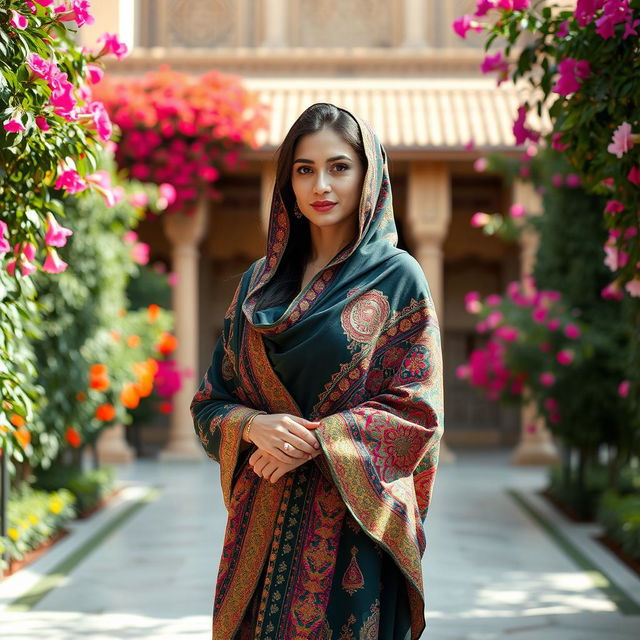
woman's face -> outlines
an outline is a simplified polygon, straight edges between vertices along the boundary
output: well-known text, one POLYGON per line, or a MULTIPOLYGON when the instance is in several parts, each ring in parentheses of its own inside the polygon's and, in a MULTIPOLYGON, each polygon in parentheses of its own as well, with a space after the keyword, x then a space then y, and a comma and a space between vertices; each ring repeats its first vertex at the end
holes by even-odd
POLYGON ((365 171, 362 161, 352 147, 333 129, 326 128, 314 133, 303 136, 295 146, 291 180, 299 209, 311 224, 321 227, 341 226, 354 224, 360 200, 365 171), (321 202, 332 203, 323 207, 321 202))

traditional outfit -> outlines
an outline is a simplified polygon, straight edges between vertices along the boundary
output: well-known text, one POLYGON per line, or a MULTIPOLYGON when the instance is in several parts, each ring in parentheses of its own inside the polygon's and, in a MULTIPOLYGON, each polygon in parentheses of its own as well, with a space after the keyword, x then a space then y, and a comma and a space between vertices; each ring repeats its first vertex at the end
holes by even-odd
POLYGON ((357 117, 368 160, 358 215, 358 235, 288 304, 255 310, 261 291, 275 275, 288 240, 290 219, 276 186, 273 195, 266 256, 252 265, 242 278, 224 320, 224 330, 191 408, 195 427, 208 456, 220 463, 221 481, 228 518, 213 610, 213 640, 334 640, 347 639, 415 640, 425 628, 421 559, 425 548, 424 523, 432 491, 443 424, 442 368, 439 329, 426 279, 417 261, 398 248, 385 152, 373 130, 357 117), (322 453, 272 484, 255 474, 247 460, 256 447, 247 448, 240 436, 248 419, 258 411, 291 414, 322 423, 316 430, 322 453))

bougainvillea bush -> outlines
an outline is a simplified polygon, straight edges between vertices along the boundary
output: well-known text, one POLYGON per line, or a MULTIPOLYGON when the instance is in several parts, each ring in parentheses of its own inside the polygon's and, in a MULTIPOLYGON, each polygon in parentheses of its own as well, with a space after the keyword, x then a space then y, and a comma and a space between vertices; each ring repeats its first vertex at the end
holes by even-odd
POLYGON ((4 448, 10 439, 19 458, 28 436, 25 425, 33 419, 35 402, 43 391, 35 385, 35 363, 29 340, 37 334, 38 308, 34 301, 36 291, 30 278, 36 271, 58 274, 67 267, 58 253, 69 234, 60 228, 64 213, 63 199, 67 194, 94 191, 108 194, 97 170, 98 157, 111 134, 111 124, 102 103, 94 99, 91 88, 102 77, 101 58, 108 55, 123 56, 127 48, 114 36, 106 33, 101 40, 101 50, 94 52, 79 48, 74 41, 74 30, 93 21, 87 0, 3 0, 0 4, 0 327, 0 447, 4 448))
POLYGON ((565 154, 586 190, 604 196, 603 213, 609 232, 607 243, 617 248, 619 259, 611 264, 613 290, 624 290, 632 296, 640 296, 640 245, 638 232, 640 209, 640 71, 638 43, 640 20, 640 0, 578 0, 574 3, 546 2, 539 0, 478 0, 476 12, 457 18, 452 27, 463 39, 470 29, 486 34, 485 49, 502 42, 499 50, 487 55, 482 65, 483 73, 497 72, 499 84, 509 78, 521 89, 522 100, 513 127, 517 143, 543 143, 565 154), (549 113, 554 128, 543 136, 527 124, 527 114, 533 110, 549 113))
MULTIPOLYGON (((128 281, 148 259, 149 247, 138 241, 136 233, 131 230, 147 209, 158 210, 156 204, 161 199, 155 186, 124 182, 111 188, 116 200, 96 194, 66 200, 66 219, 74 231, 59 253, 69 266, 54 280, 39 273, 35 280, 40 308, 40 337, 32 342, 38 365, 37 382, 45 391, 33 419, 25 425, 31 435, 27 450, 29 464, 48 467, 70 448, 79 452, 84 445, 94 443, 103 428, 117 421, 129 422, 128 411, 152 393, 158 366, 156 359, 164 358, 156 348, 171 328, 173 314, 157 307, 129 310, 126 295, 128 281)), ((104 183, 111 182, 111 172, 102 168, 104 183)))
MULTIPOLYGON (((493 400, 519 403, 531 399, 549 428, 563 446, 567 455, 575 452, 582 470, 586 464, 597 464, 602 446, 607 448, 611 484, 615 486, 616 479, 631 457, 640 455, 640 421, 636 399, 629 393, 637 355, 634 351, 634 320, 640 308, 638 299, 611 291, 609 281, 611 253, 603 257, 601 247, 607 234, 601 214, 603 197, 585 193, 563 156, 552 149, 526 156, 525 163, 496 154, 487 157, 487 168, 514 178, 525 165, 542 195, 542 212, 529 212, 516 202, 507 216, 497 213, 478 212, 472 220, 487 233, 511 240, 530 228, 540 236, 533 275, 509 284, 505 295, 470 292, 466 300, 467 310, 478 317, 477 331, 487 338, 485 346, 472 353, 468 363, 459 368, 458 375, 484 391, 493 400)), ((537 425, 531 424, 524 427, 533 431, 537 425)))
POLYGON ((258 146, 257 133, 266 126, 265 108, 258 100, 257 96, 244 88, 238 78, 214 70, 196 78, 188 76, 165 67, 139 78, 110 78, 100 85, 98 93, 121 132, 116 158, 120 167, 127 170, 133 178, 159 184, 168 183, 175 187, 176 197, 168 211, 192 212, 200 195, 215 199, 221 196, 214 185, 223 171, 238 166, 241 149, 258 146))

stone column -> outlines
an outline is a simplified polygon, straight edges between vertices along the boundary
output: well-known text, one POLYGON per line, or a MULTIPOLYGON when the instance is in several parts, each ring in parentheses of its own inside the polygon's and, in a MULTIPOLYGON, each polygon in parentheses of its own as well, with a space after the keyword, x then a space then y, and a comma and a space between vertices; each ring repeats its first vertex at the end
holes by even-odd
POLYGON ((264 21, 264 38, 261 44, 263 47, 274 48, 282 48, 288 46, 288 36, 287 32, 288 16, 287 0, 266 0, 264 5, 265 9, 262 14, 264 21))
POLYGON ((135 456, 131 448, 126 441, 126 434, 124 425, 118 422, 103 429, 100 434, 96 443, 96 452, 100 464, 124 464, 132 462, 135 456))
MULTIPOLYGON (((515 465, 544 465, 560 463, 560 459, 557 449, 543 419, 536 416, 536 407, 525 392, 526 399, 523 405, 521 413, 521 428, 520 441, 512 455, 511 462, 515 465)), ((542 210, 541 198, 530 183, 516 180, 513 185, 512 199, 514 203, 522 204, 528 214, 540 214, 542 210)), ((522 277, 532 274, 539 238, 534 232, 528 230, 520 236, 520 268, 522 277)))
MULTIPOLYGON (((406 238, 413 255, 420 264, 427 278, 441 329, 444 329, 443 278, 443 257, 442 244, 448 232, 451 216, 450 176, 448 166, 442 162, 415 162, 410 165, 408 180, 407 209, 404 224, 406 238)), ((440 459, 445 462, 454 462, 455 456, 446 445, 446 430, 440 452, 440 459)))
POLYGON ((189 408, 190 403, 195 391, 195 382, 198 369, 198 266, 199 256, 198 245, 206 230, 208 202, 202 199, 193 215, 167 214, 163 217, 165 231, 172 245, 172 257, 173 271, 177 277, 177 282, 172 291, 172 304, 175 316, 175 333, 178 345, 175 354, 178 367, 191 375, 184 377, 182 388, 174 397, 174 410, 171 416, 169 442, 159 457, 164 460, 182 460, 201 459, 203 452, 195 434, 189 408))
POLYGON ((420 48, 425 46, 425 42, 424 35, 425 31, 426 3, 422 0, 404 0, 404 38, 401 46, 407 48, 420 48))

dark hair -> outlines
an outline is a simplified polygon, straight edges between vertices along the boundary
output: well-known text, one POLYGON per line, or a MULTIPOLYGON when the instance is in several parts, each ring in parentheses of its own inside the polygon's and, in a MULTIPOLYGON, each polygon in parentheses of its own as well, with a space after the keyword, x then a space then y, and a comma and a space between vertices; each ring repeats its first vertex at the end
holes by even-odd
POLYGON ((286 247, 276 273, 261 293, 256 309, 262 309, 290 302, 298 292, 302 281, 303 271, 311 250, 309 223, 305 217, 298 219, 293 215, 295 200, 291 177, 295 148, 300 138, 326 128, 334 130, 352 147, 359 157, 366 173, 368 164, 360 130, 356 120, 347 112, 329 103, 316 103, 305 110, 294 123, 277 151, 276 185, 280 193, 289 217, 290 233, 286 247))

